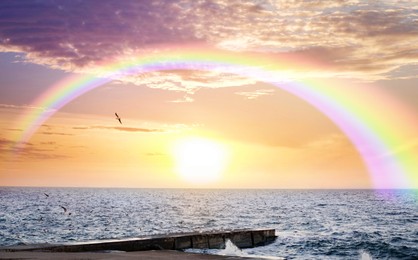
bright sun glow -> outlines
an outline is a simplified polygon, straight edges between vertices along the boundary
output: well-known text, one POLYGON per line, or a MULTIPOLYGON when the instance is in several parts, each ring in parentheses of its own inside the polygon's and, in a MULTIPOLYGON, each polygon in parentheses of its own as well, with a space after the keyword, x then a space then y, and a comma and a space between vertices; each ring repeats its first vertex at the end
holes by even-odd
POLYGON ((176 172, 185 180, 192 183, 201 183, 201 184, 213 182, 219 180, 225 167, 227 156, 227 152, 225 147, 219 143, 207 139, 197 138, 188 138, 177 141, 174 146, 173 153, 176 164, 176 172))

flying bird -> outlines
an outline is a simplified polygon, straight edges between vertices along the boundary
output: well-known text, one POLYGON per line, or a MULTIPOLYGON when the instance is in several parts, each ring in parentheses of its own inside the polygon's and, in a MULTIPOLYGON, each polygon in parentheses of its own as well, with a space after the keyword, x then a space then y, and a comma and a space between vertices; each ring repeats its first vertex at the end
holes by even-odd
POLYGON ((47 197, 49 197, 49 194, 45 193, 43 194, 47 197))
POLYGON ((121 119, 118 115, 119 114, 115 113, 116 118, 120 123, 121 124, 122 124, 121 119))
POLYGON ((65 208, 65 207, 60 205, 60 206, 64 211, 65 214, 67 212, 67 208, 65 208))

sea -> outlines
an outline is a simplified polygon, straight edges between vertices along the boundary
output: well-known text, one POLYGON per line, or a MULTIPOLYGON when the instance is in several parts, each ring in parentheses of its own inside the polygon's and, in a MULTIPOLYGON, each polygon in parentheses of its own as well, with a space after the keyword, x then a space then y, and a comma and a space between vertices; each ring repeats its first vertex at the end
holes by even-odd
POLYGON ((228 241, 226 249, 218 250, 187 250, 196 253, 248 256, 272 259, 418 259, 418 190, 211 190, 189 189, 133 189, 111 188, 50 188, 0 187, 0 247, 22 245, 72 243, 76 242, 133 238, 151 235, 190 232, 218 231, 236 229, 275 228, 277 237, 276 241, 270 245, 240 250, 228 241))

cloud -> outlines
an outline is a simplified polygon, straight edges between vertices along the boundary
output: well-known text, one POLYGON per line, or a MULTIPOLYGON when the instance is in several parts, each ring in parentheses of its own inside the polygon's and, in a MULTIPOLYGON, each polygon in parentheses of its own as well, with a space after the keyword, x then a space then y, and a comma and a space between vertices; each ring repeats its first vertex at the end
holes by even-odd
POLYGON ((175 2, 169 3, 165 1, 146 2, 138 1, 127 1, 119 2, 110 0, 98 1, 60 1, 47 0, 38 2, 32 2, 2 1, 0 10, 0 28, 3 50, 25 51, 29 60, 47 64, 53 67, 69 69, 73 66, 80 67, 87 66, 127 52, 136 50, 142 46, 155 43, 173 43, 191 40, 195 39, 191 25, 187 22, 179 5, 175 2))
POLYGON ((16 143, 12 141, 4 138, 0 138, 0 147, 2 148, 7 146, 11 146, 15 144, 16 143))
MULTIPOLYGON (((35 159, 56 159, 71 158, 68 156, 56 153, 55 149, 50 148, 46 149, 45 148, 41 148, 31 143, 24 143, 18 150, 16 147, 16 142, 11 140, 0 137, 0 158, 8 162, 13 161, 17 161, 24 160, 28 158, 35 159)), ((49 145, 53 143, 47 144, 49 145)))
POLYGON ((56 135, 67 136, 71 136, 74 134, 65 133, 61 132, 57 132, 43 131, 44 132, 40 132, 40 134, 47 135, 56 135))
POLYGON ((41 145, 57 145, 57 142, 52 141, 49 141, 45 142, 40 142, 41 145))
POLYGON ((182 98, 170 101, 172 103, 189 103, 194 101, 194 99, 188 95, 187 94, 182 97, 182 98))
MULTIPOLYGON (((0 0, 0 51, 14 51, 26 53, 26 61, 69 71, 87 71, 91 66, 101 64, 116 57, 138 55, 146 51, 156 51, 170 45, 187 46, 191 43, 200 44, 237 52, 257 52, 277 54, 296 54, 299 60, 315 59, 326 65, 323 69, 329 72, 315 76, 336 76, 375 79, 388 77, 392 71, 418 62, 418 6, 411 1, 336 1, 270 0, 248 1, 229 0, 185 1, 180 0, 162 1, 113 1, 109 0, 95 1, 60 1, 46 0, 34 2, 0 0)), ((195 90, 199 84, 193 79, 182 83, 186 75, 181 72, 160 73, 161 78, 148 76, 149 86, 186 92, 195 90)), ((199 81, 205 77, 211 79, 210 75, 199 75, 199 81)), ((224 85, 232 86, 233 78, 224 85)), ((203 87, 217 85, 206 83, 203 87)))
POLYGON ((271 95, 275 92, 275 90, 269 89, 260 89, 258 90, 246 92, 236 92, 236 94, 246 97, 248 99, 254 99, 258 98, 262 96, 271 95))
POLYGON ((34 110, 51 111, 56 111, 53 109, 48 109, 43 107, 39 107, 24 105, 20 105, 4 104, 0 104, 0 109, 11 109, 16 110, 27 109, 34 110))
POLYGON ((89 129, 89 127, 83 126, 76 126, 78 127, 74 127, 71 129, 80 130, 84 130, 89 129))
POLYGON ((121 131, 132 132, 149 132, 147 133, 154 132, 163 132, 163 130, 157 129, 149 129, 143 128, 125 127, 104 127, 107 129, 112 129, 121 131))
POLYGON ((22 132, 23 130, 22 129, 12 128, 7 128, 3 130, 12 131, 22 132))
POLYGON ((188 102, 192 101, 191 97, 187 95, 192 95, 201 88, 217 88, 232 87, 246 85, 251 85, 256 83, 255 80, 242 76, 215 70, 213 71, 179 71, 172 70, 168 71, 160 71, 137 75, 132 75, 121 78, 124 82, 129 82, 138 85, 144 85, 150 88, 157 89, 162 89, 171 91, 182 92, 186 94, 185 98, 173 102, 188 102))
POLYGON ((144 132, 148 133, 157 132, 164 132, 164 130, 160 129, 155 129, 141 128, 131 127, 127 127, 119 126, 121 127, 107 126, 94 126, 84 127, 80 127, 76 126, 78 127, 73 127, 73 129, 78 130, 97 129, 105 129, 122 131, 127 132, 144 132))
POLYGON ((0 104, 0 108, 6 108, 19 109, 23 107, 21 106, 14 105, 8 104, 0 104))

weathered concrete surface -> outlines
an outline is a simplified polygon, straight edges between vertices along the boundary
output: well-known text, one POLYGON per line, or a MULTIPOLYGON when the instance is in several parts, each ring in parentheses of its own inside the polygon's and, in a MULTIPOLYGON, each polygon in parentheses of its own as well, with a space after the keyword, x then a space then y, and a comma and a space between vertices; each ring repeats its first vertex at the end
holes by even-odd
POLYGON ((14 252, 8 252, 0 251, 0 259, 17 259, 54 260, 75 260, 73 259, 82 260, 97 260, 101 259, 110 260, 126 260, 130 259, 149 260, 239 260, 258 259, 256 258, 243 258, 235 256, 223 256, 199 254, 187 253, 176 251, 158 250, 160 251, 122 252, 111 252, 107 253, 101 252, 88 252, 90 253, 82 252, 75 253, 53 252, 30 252, 26 251, 14 252))
POLYGON ((272 243, 276 238, 274 229, 257 229, 255 230, 241 230, 201 233, 191 233, 154 236, 125 240, 105 241, 91 242, 61 245, 35 246, 34 247, 0 248, 0 251, 40 251, 63 252, 92 252, 113 250, 130 252, 131 251, 166 250, 181 250, 189 248, 206 249, 221 249, 225 247, 225 243, 227 239, 231 240, 234 244, 240 248, 248 248, 265 245, 272 243))
POLYGON ((188 237, 179 237, 175 239, 175 245, 174 245, 177 250, 181 250, 189 248, 192 248, 192 240, 188 237))

